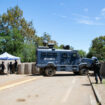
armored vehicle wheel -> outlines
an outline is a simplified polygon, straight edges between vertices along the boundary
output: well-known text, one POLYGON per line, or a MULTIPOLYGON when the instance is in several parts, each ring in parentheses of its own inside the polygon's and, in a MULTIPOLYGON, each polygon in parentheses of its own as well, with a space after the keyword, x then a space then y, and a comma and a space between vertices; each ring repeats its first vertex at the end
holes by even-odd
POLYGON ((45 68, 45 75, 48 76, 53 76, 55 73, 55 69, 52 67, 49 67, 45 68))
POLYGON ((85 75, 88 75, 89 71, 90 70, 86 70, 85 73, 85 75))
POLYGON ((80 75, 87 75, 89 71, 85 68, 82 68, 79 72, 80 75))

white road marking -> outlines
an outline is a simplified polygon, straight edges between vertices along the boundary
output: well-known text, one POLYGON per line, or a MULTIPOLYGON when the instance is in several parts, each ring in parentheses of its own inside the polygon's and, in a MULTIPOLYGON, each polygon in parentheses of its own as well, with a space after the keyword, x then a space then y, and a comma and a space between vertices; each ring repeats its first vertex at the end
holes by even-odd
POLYGON ((74 85, 73 84, 75 84, 76 80, 75 76, 72 81, 72 84, 71 83, 70 87, 64 96, 62 100, 62 103, 65 103, 69 97, 74 85))
POLYGON ((21 84, 29 82, 35 80, 39 78, 42 78, 40 77, 35 78, 37 77, 25 80, 11 84, 4 86, 0 87, 0 91, 6 89, 14 87, 18 85, 22 85, 21 84))
POLYGON ((62 103, 65 103, 67 100, 70 94, 73 87, 73 86, 69 88, 67 92, 62 101, 62 103))
POLYGON ((97 105, 96 101, 93 97, 93 96, 90 95, 90 99, 91 105, 97 105))

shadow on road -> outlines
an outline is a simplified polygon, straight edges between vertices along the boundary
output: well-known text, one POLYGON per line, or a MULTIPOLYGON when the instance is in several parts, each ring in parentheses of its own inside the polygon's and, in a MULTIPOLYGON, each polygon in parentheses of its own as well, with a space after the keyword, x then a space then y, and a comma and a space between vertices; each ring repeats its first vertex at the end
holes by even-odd
MULTIPOLYGON (((75 76, 88 76, 86 75, 81 75, 69 74, 62 74, 58 73, 53 76, 51 76, 52 77, 62 77, 75 76)), ((27 76, 42 76, 44 75, 36 74, 30 74, 32 75, 27 74, 27 76)), ((50 76, 43 76, 46 77, 50 77, 50 76)))
POLYGON ((52 77, 59 77, 70 76, 77 76, 74 74, 56 74, 52 77))
POLYGON ((0 73, 0 76, 3 76, 4 74, 4 76, 9 74, 5 73, 2 73, 1 75, 0 73))
POLYGON ((91 84, 82 84, 82 86, 91 86, 91 84))
POLYGON ((37 74, 28 74, 25 76, 41 76, 43 75, 37 74))

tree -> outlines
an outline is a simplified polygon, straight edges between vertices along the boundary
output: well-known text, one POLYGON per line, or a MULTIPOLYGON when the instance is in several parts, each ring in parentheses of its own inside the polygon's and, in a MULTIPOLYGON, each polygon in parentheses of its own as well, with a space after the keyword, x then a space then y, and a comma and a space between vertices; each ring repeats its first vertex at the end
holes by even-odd
POLYGON ((64 47, 64 45, 62 43, 59 47, 59 49, 63 49, 64 47))
POLYGON ((35 31, 33 27, 33 25, 31 21, 29 22, 27 22, 23 16, 23 11, 17 6, 16 6, 13 8, 7 9, 7 13, 3 13, 0 17, 0 33, 4 33, 6 36, 10 30, 14 28, 17 28, 22 36, 23 36, 25 41, 30 40, 31 40, 34 35, 35 35, 35 31))
POLYGON ((36 53, 36 48, 34 43, 32 42, 28 43, 30 44, 24 44, 24 47, 21 53, 22 53, 23 57, 22 55, 22 61, 27 62, 35 62, 36 58, 35 51, 36 53))
POLYGON ((92 40, 92 44, 90 48, 89 53, 88 52, 87 56, 95 56, 100 60, 105 60, 105 36, 98 36, 100 37, 96 37, 96 38, 92 40))
POLYGON ((86 52, 82 50, 78 50, 79 55, 82 57, 86 57, 86 52))
POLYGON ((15 28, 14 28, 10 30, 9 30, 8 34, 5 35, 4 33, 0 33, 0 43, 1 45, 0 50, 3 54, 3 52, 8 52, 12 54, 17 55, 20 53, 21 53, 21 52, 23 48, 23 43, 24 41, 22 36, 19 31, 15 28))
POLYGON ((47 42, 51 41, 51 36, 45 32, 43 36, 42 37, 43 41, 46 40, 47 42))

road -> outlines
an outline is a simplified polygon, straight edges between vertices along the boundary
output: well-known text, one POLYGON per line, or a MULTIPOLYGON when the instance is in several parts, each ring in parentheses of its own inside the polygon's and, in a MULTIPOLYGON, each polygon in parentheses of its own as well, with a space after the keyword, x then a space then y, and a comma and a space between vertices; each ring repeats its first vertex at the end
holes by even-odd
POLYGON ((14 82, 11 82, 9 80, 9 83, 4 84, 1 86, 0 87, 0 105, 97 105, 97 103, 92 90, 87 76, 76 76, 71 73, 59 72, 58 71, 57 75, 56 75, 52 77, 32 76, 28 76, 27 80, 26 77, 22 77, 24 78, 14 82), (27 81, 28 80, 30 81, 27 81))

